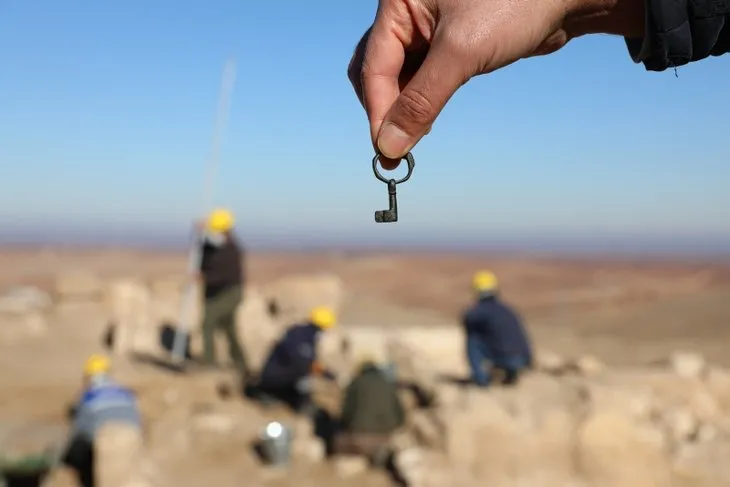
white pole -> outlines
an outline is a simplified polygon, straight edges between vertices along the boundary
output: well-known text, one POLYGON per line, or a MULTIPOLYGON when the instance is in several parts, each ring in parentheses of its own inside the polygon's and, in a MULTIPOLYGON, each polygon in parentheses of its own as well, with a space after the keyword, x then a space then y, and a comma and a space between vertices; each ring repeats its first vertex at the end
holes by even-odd
MULTIPOLYGON (((229 116, 231 99, 236 77, 236 59, 230 58, 224 68, 213 133, 211 149, 206 165, 205 177, 201 201, 203 216, 209 212, 213 203, 215 184, 217 176, 222 142, 229 116)), ((172 354, 172 360, 174 364, 180 364, 185 360, 186 344, 192 324, 192 312, 194 308, 196 293, 196 281, 189 279, 185 287, 182 298, 178 324, 177 324, 172 354)), ((195 232, 192 239, 188 262, 188 276, 193 275, 198 272, 202 256, 201 233, 195 232)))

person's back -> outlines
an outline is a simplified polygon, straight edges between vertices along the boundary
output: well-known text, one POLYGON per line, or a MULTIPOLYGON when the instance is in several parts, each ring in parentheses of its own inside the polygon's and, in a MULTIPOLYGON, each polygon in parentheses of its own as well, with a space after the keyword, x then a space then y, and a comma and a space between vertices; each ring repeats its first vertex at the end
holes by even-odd
POLYGON ((529 363, 532 359, 531 345, 525 329, 520 318, 514 310, 495 295, 489 295, 481 298, 466 314, 464 321, 467 334, 473 334, 484 339, 488 345, 491 353, 498 359, 515 355, 525 358, 529 363))
POLYGON ((353 380, 346 390, 341 417, 341 428, 347 433, 360 434, 389 435, 404 423, 404 413, 402 405, 397 393, 396 385, 378 368, 372 364, 367 364, 353 380))
POLYGON ((244 256, 244 251, 232 233, 227 233, 225 239, 219 243, 215 243, 207 239, 202 248, 201 270, 204 280, 204 294, 206 298, 212 298, 229 289, 242 286, 244 280, 242 263, 244 256))
POLYGON ((463 316, 462 321, 466 337, 466 352, 471 372, 472 380, 479 386, 486 387, 491 383, 492 377, 491 371, 485 366, 489 363, 489 369, 499 368, 505 372, 503 384, 515 384, 522 370, 532 365, 532 354, 530 341, 519 317, 513 309, 498 298, 498 280, 492 272, 480 271, 473 278, 472 286, 477 298, 476 302, 463 316))
POLYGON ((261 374, 261 383, 288 385, 310 374, 314 362, 316 358, 316 343, 321 329, 313 324, 307 323, 292 325, 274 346, 265 364, 261 374))
POLYGON ((101 427, 109 423, 122 423, 140 428, 141 422, 136 399, 130 390, 118 384, 104 374, 90 378, 89 385, 78 402, 74 422, 74 430, 77 434, 92 442, 101 427))

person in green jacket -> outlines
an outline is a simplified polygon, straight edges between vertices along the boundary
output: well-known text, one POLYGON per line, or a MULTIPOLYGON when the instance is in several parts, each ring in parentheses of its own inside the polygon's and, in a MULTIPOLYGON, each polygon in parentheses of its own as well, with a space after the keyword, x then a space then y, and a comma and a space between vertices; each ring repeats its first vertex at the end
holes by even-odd
POLYGON ((365 356, 362 361, 358 372, 344 392, 340 421, 340 431, 335 441, 335 452, 342 454, 359 454, 367 456, 375 465, 381 466, 387 457, 391 434, 405 423, 405 412, 397 391, 397 384, 378 365, 373 356, 365 356))

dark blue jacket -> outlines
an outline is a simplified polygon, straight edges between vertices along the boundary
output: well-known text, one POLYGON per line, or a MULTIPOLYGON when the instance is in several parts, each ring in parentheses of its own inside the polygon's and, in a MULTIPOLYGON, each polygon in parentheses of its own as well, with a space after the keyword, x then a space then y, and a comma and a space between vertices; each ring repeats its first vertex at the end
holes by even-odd
POLYGON ((464 315, 463 323, 467 336, 475 336, 484 340, 493 355, 498 359, 505 356, 518 355, 527 359, 528 363, 532 363, 532 352, 529 340, 520 318, 514 310, 494 296, 480 298, 464 315))
POLYGON ((292 386, 299 380, 311 374, 313 364, 316 358, 316 347, 318 338, 321 332, 321 328, 308 323, 290 327, 283 336, 274 346, 263 368, 260 378, 261 385, 276 387, 285 387, 292 386))

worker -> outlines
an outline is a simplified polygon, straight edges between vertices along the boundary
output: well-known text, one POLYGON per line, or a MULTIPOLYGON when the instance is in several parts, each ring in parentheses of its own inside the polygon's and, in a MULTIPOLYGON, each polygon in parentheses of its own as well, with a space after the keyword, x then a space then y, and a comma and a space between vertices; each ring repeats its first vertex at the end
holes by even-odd
POLYGON ((107 485, 102 481, 106 476, 133 475, 134 463, 138 463, 138 459, 134 455, 139 452, 141 441, 141 420, 136 398, 133 392, 117 383, 110 376, 110 362, 107 357, 100 355, 91 355, 84 364, 83 391, 77 403, 72 409, 72 423, 71 432, 63 459, 64 463, 76 471, 79 484, 83 487, 92 487, 96 484, 107 485))
POLYGON ((204 354, 204 363, 211 368, 217 367, 214 337, 216 331, 223 331, 227 340, 230 358, 244 381, 250 376, 245 353, 239 339, 235 316, 243 297, 244 270, 242 264, 244 253, 233 233, 234 215, 226 209, 215 209, 209 216, 203 227, 203 241, 200 273, 204 283, 204 314, 202 327, 204 354))
POLYGON ((463 316, 463 325, 465 330, 467 355, 473 382, 480 386, 487 387, 492 379, 492 373, 484 367, 488 361, 493 368, 504 370, 505 375, 504 384, 513 384, 517 382, 520 372, 532 364, 532 353, 529 339, 520 318, 514 310, 498 297, 498 280, 492 272, 482 271, 475 274, 472 282, 477 301, 463 316))
POLYGON ((358 372, 344 392, 340 421, 340 430, 335 441, 335 453, 365 455, 375 466, 384 467, 388 457, 391 434, 404 423, 405 417, 404 408, 398 395, 396 382, 382 369, 383 365, 374 354, 365 354, 361 360, 358 372))
POLYGON ((322 333, 333 328, 336 324, 336 315, 329 307, 316 307, 311 312, 307 322, 289 327, 283 336, 273 347, 259 377, 258 392, 261 399, 272 399, 284 402, 297 412, 308 415, 313 414, 315 409, 311 396, 311 376, 320 374, 329 379, 334 379, 334 374, 325 368, 317 359, 317 344, 322 333))

